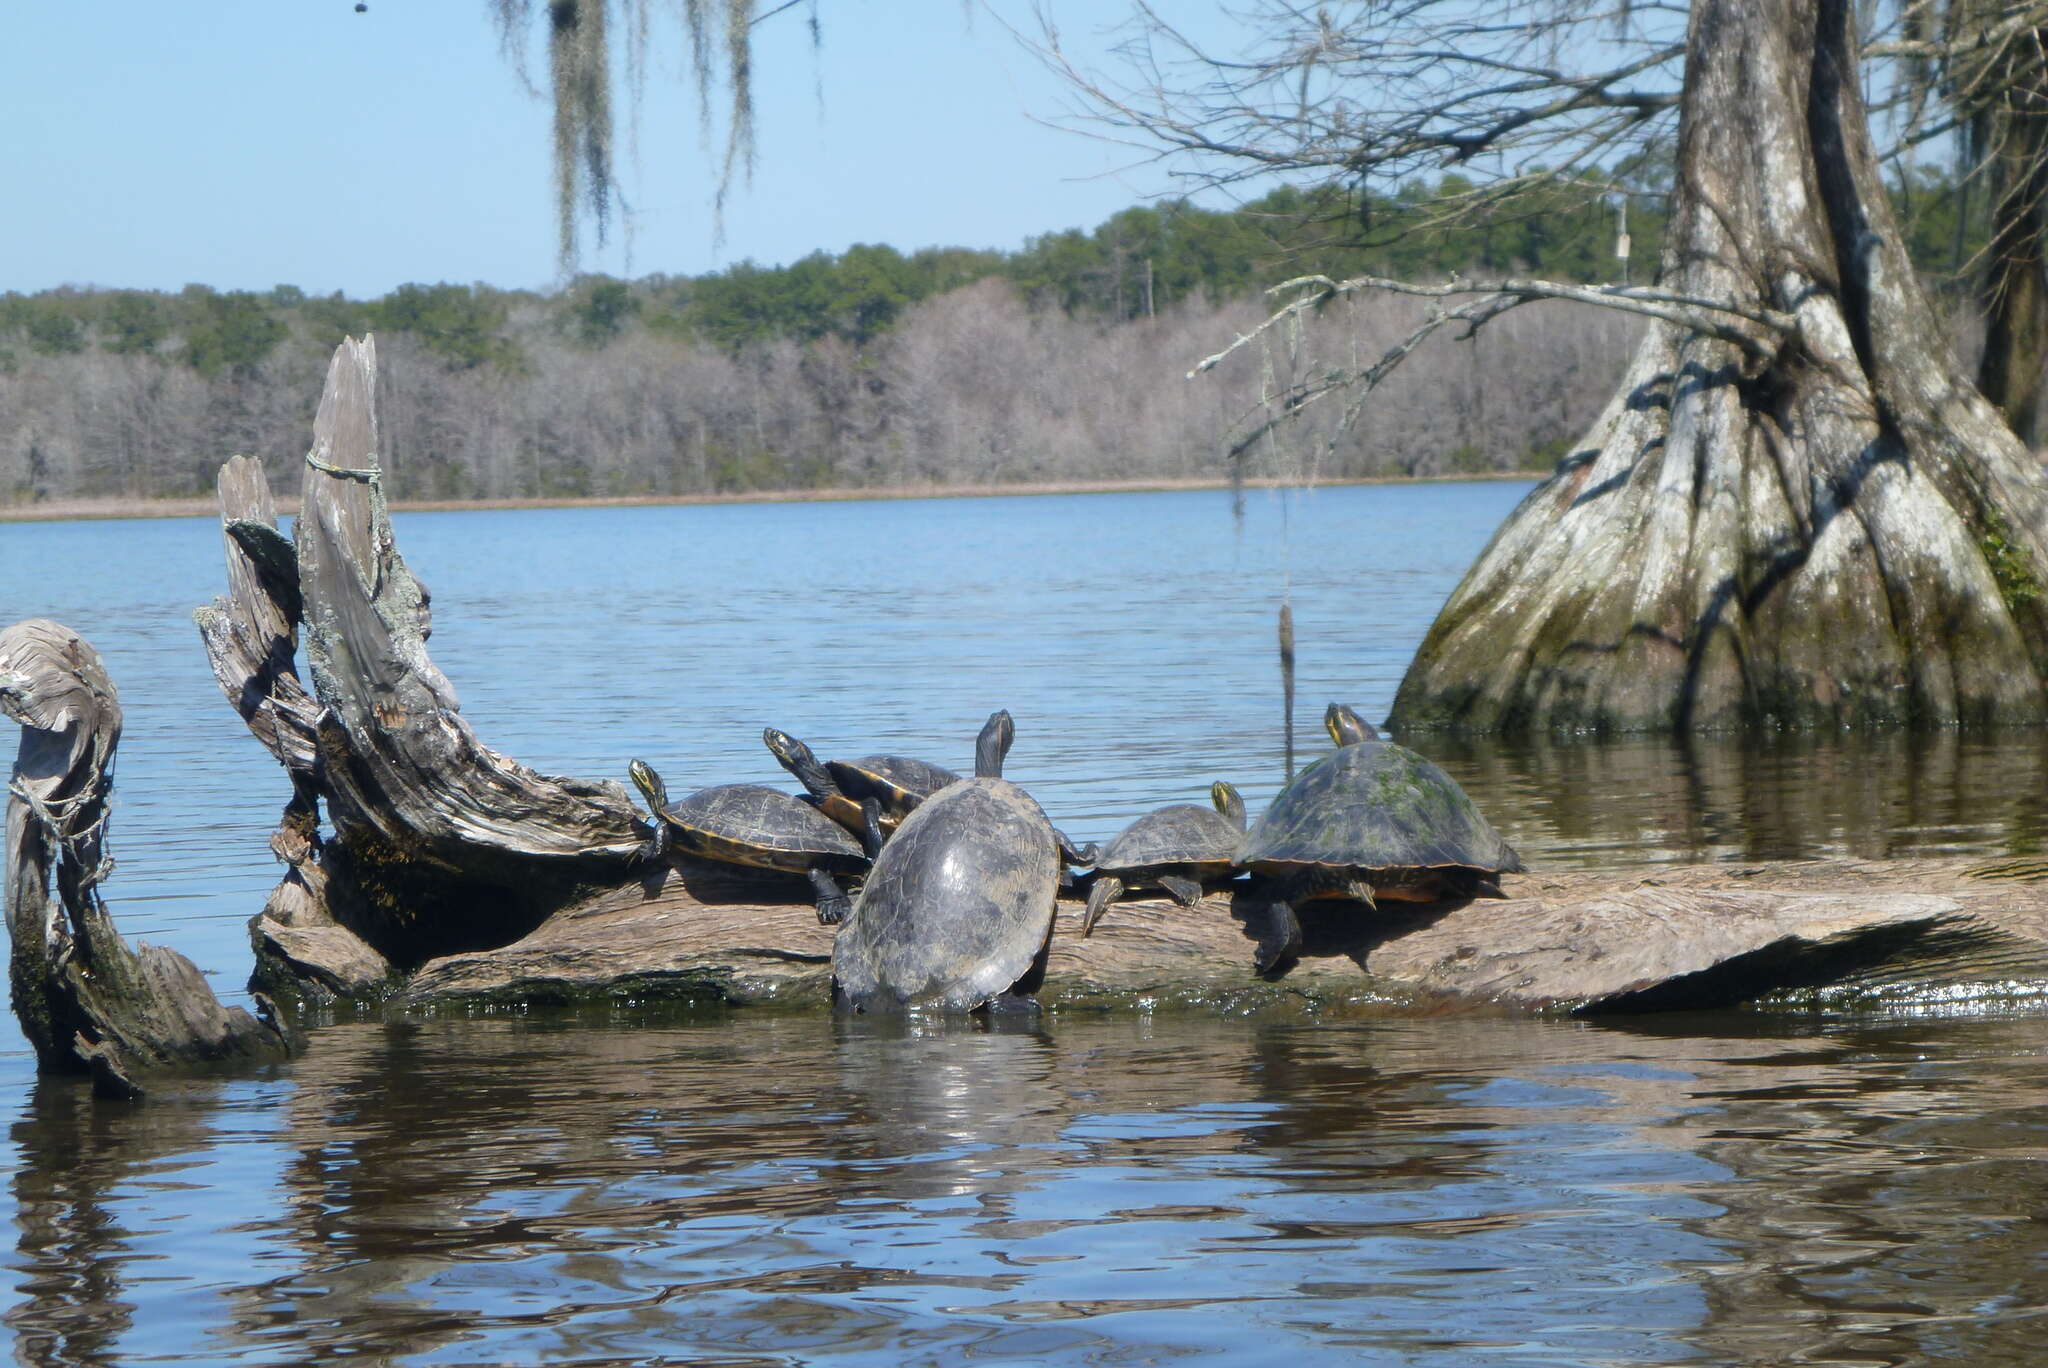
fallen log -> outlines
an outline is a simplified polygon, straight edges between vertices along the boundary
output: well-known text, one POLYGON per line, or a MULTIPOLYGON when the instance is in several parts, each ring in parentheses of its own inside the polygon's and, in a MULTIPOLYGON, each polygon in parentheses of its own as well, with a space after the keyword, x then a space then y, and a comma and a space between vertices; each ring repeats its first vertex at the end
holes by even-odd
POLYGON ((222 1006, 190 960, 167 948, 145 944, 132 949, 120 938, 98 889, 112 865, 105 838, 112 765, 123 721, 117 694, 96 651, 73 631, 48 619, 28 619, 0 632, 0 710, 24 728, 8 791, 6 908, 13 1007, 44 1073, 89 1073, 103 1096, 136 1097, 144 1092, 137 1075, 213 1062, 281 1058, 290 1051, 289 1037, 274 1021, 260 1022, 243 1009, 222 1006))
MULTIPOLYGON (((2048 993, 2048 866, 1949 859, 1877 862, 1840 860, 1508 876, 1509 899, 1369 910, 1354 904, 1312 904, 1304 910, 1305 954, 1286 974, 1264 981, 1251 973, 1252 934, 1228 892, 1213 892, 1191 909, 1161 898, 1119 902, 1090 939, 1079 937, 1082 904, 1063 899, 1040 1000, 1055 1007, 1611 1013, 1716 1008, 1821 992, 1837 1001, 2002 1001, 2048 993)), ((668 1000, 727 1005, 826 1005, 834 929, 819 926, 798 884, 776 892, 708 866, 685 865, 654 885, 615 890, 499 949, 446 956, 424 963, 394 995, 401 1006, 492 1006, 668 1000)))

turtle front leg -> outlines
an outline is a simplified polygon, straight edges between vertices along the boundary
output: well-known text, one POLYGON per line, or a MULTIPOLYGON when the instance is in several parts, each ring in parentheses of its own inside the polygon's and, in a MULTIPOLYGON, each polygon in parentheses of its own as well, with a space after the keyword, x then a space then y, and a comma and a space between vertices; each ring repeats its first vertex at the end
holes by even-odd
POLYGON ((814 867, 807 871, 807 876, 816 894, 817 916, 821 925, 834 926, 844 921, 851 912, 851 901, 831 874, 822 868, 814 867))
POLYGON ((1183 907, 1192 907, 1200 901, 1203 894, 1203 887, 1199 880, 1185 875, 1173 873, 1163 873, 1158 876, 1158 883, 1176 903, 1183 907))

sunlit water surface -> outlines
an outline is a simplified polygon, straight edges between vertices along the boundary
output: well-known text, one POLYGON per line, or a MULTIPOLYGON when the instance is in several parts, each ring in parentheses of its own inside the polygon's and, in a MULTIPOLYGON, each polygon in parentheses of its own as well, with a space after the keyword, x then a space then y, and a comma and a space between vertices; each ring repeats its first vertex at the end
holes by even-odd
MULTIPOLYGON (((142 1109, 96 1107, 70 1083, 37 1083, 12 1020, 0 1025, 0 1119, 11 1127, 10 1325, 21 1362, 796 1363, 1275 1361, 1425 1363, 2027 1363, 2048 1319, 2041 1019, 1776 1022, 1735 1014, 1625 1028, 1475 1021, 1278 1023, 1058 1016, 1029 1028, 863 1031, 801 1015, 361 1023, 321 1029, 304 1059, 254 1078, 175 1085, 142 1109)), ((1322 704, 1341 697, 1380 717, 1429 618, 1524 486, 1481 483, 1249 495, 1240 522, 1220 493, 399 516, 400 543, 435 593, 434 651, 484 741, 545 770, 613 778, 641 754, 676 788, 783 777, 758 740, 773 723, 835 756, 890 749, 966 766, 979 721, 1002 705, 1020 724, 1010 770, 1078 840, 1230 777, 1258 809, 1284 775, 1275 615, 1291 598, 1299 637, 1300 752, 1319 753, 1322 704)), ((2048 747, 2036 732, 1912 738, 1498 746, 1411 738, 1459 778, 1533 865, 2037 850, 2048 819, 2048 747)), ((0 616, 56 616, 100 647, 125 703, 110 898, 124 932, 181 948, 236 998, 249 961, 243 924, 276 876, 264 842, 286 786, 216 692, 188 613, 223 587, 212 523, 0 524, 0 616)))

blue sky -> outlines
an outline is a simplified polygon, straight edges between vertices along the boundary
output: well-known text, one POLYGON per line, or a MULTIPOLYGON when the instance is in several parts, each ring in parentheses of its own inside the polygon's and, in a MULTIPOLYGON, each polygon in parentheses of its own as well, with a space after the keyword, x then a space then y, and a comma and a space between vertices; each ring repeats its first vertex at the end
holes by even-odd
MULTIPOLYGON (((369 297, 411 280, 545 287, 557 280, 546 103, 529 95, 504 57, 482 0, 375 0, 359 15, 350 0, 209 0, 199 4, 99 2, 10 6, 0 145, 0 291, 35 291, 67 284, 176 290, 188 283, 261 290, 282 283, 369 297)), ((859 242, 1016 248, 1027 235, 1095 222, 1169 186, 1165 171, 1115 147, 1034 122, 1061 114, 1064 91, 992 16, 958 0, 820 0, 824 47, 814 55, 801 6, 758 30, 758 172, 727 204, 723 245, 715 244, 711 203, 716 155, 703 146, 677 26, 658 34, 635 164, 621 124, 621 172, 636 216, 602 253, 586 244, 583 267, 617 274, 700 273, 747 259, 774 264, 859 242)), ((1059 9, 1069 47, 1085 47, 1121 6, 1070 2, 1059 9)), ((1028 21, 1022 0, 1001 0, 1000 13, 1028 21)))

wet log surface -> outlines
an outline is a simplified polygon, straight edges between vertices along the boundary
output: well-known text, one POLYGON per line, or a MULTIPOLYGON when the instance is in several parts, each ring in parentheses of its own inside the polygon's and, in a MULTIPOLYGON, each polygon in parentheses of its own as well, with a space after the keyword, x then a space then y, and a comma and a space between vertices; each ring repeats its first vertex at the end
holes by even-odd
MULTIPOLYGON (((1508 877, 1509 900, 1367 909, 1354 904, 1312 904, 1304 911, 1305 955, 1272 981, 1251 974, 1252 937, 1224 889, 1186 910, 1163 898, 1119 902, 1089 940, 1078 936, 1082 903, 1062 900, 1041 1002, 1074 1008, 1322 1009, 1624 1012, 1723 1007, 1823 989, 1842 1001, 1937 999, 1960 1005, 2048 991, 2048 864, 1977 859, 1728 864, 1508 877)), ((834 929, 818 925, 800 884, 767 885, 702 866, 686 866, 560 915, 503 949, 446 956, 423 965, 395 994, 398 1004, 534 1004, 671 999, 730 1004, 826 1005, 834 929)))

